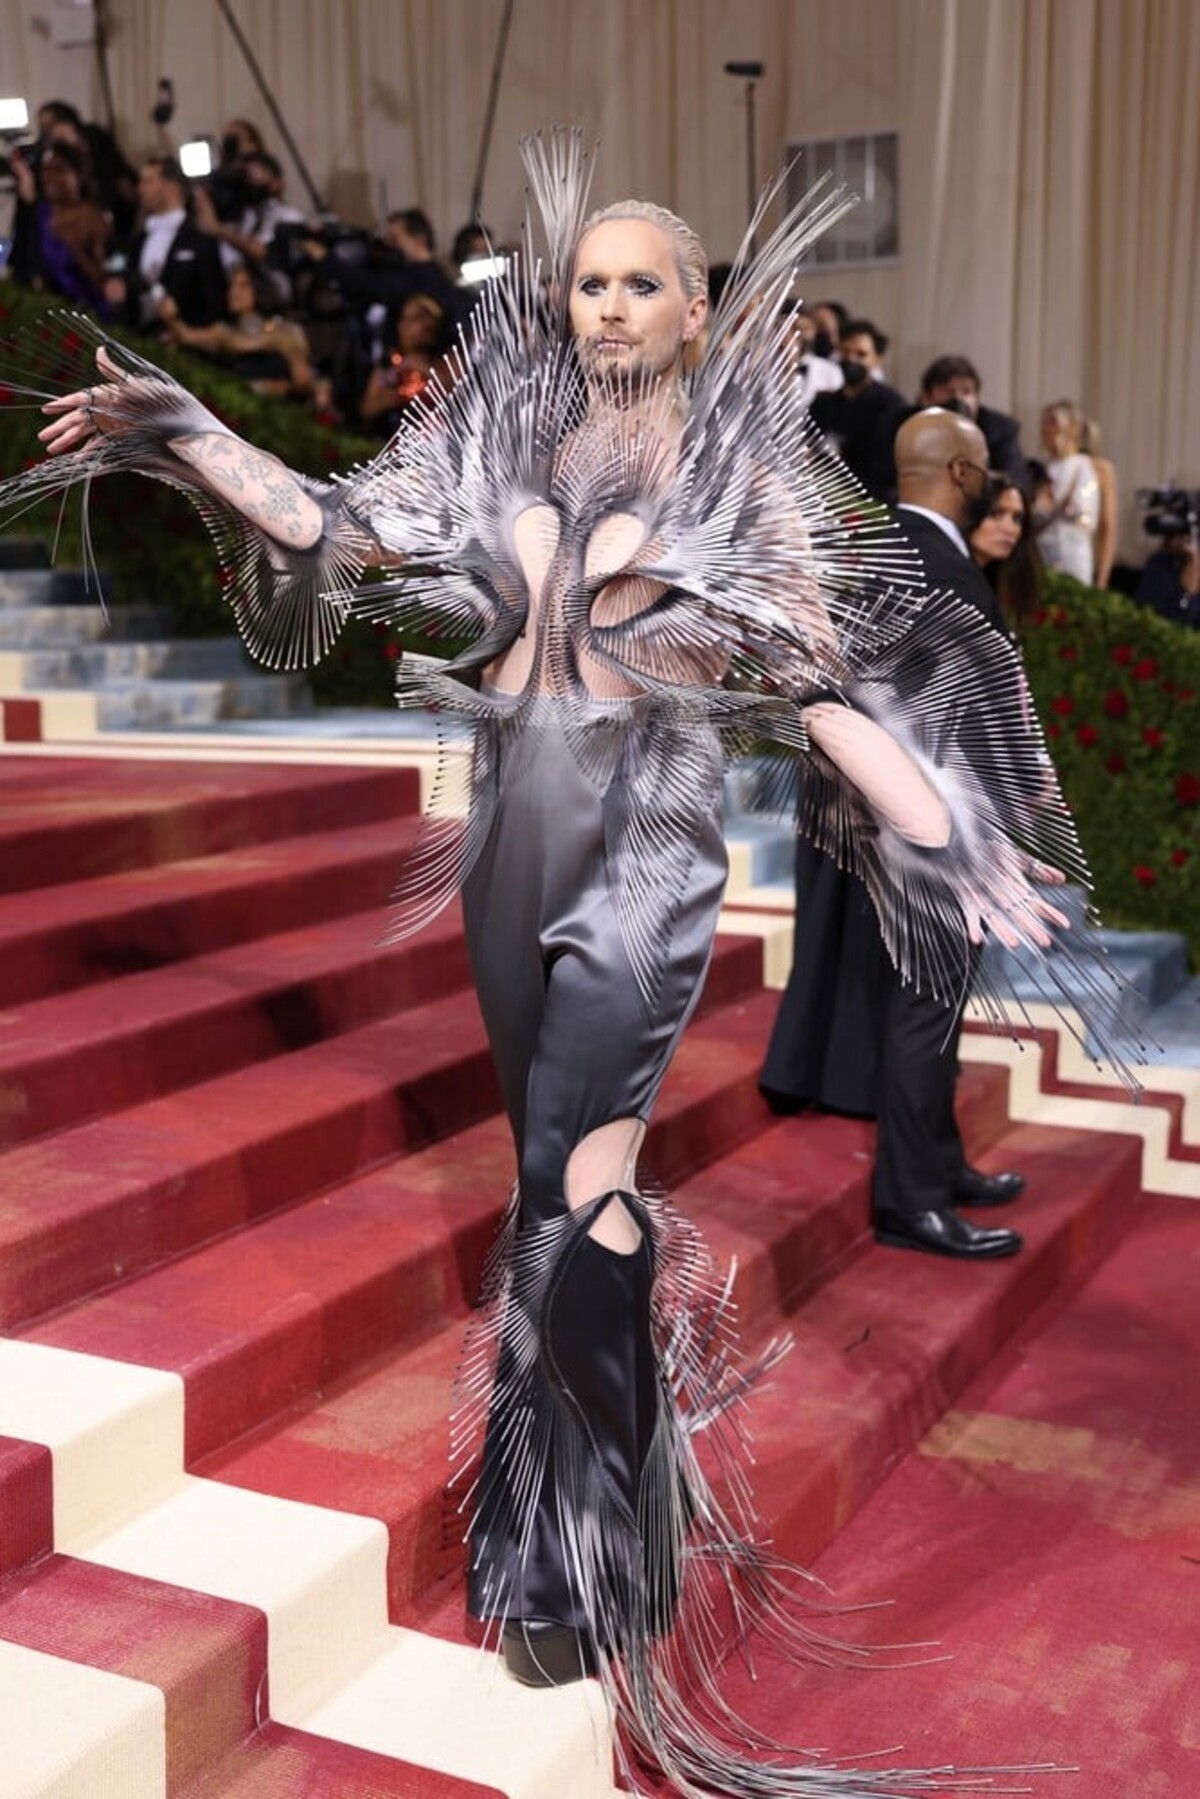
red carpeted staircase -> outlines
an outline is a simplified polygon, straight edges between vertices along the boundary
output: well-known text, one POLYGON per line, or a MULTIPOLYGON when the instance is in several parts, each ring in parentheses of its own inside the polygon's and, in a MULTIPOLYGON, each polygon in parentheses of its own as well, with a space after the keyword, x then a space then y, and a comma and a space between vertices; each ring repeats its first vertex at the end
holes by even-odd
MULTIPOLYGON (((383 945, 388 889, 417 819, 418 777, 409 769, 0 758, 0 1330, 0 1652, 0 1678, 52 1681, 61 1663, 123 1678, 100 1696, 138 1711, 142 1733, 122 1785, 117 1724, 78 1751, 76 1783, 15 1790, 140 1799, 159 1739, 169 1799, 518 1793, 553 1799, 608 1790, 595 1726, 578 1736, 568 1777, 538 1762, 527 1739, 495 1752, 458 1743, 418 1753, 435 1699, 387 1725, 387 1754, 338 1686, 365 1688, 398 1648, 434 1658, 466 1643, 458 1521, 444 1500, 447 1409, 462 1329, 513 1169, 456 913, 407 943, 383 945), (294 1524, 303 1577, 274 1551, 294 1524)), ((986 1165, 1024 1169, 1026 1253, 1011 1263, 973 1269, 876 1249, 865 1234, 871 1127, 834 1117, 773 1121, 757 1097, 756 1074, 776 1000, 762 985, 761 941, 721 935, 704 1001, 668 1080, 642 1163, 700 1224, 719 1259, 737 1256, 740 1321, 751 1349, 788 1326, 797 1345, 754 1404, 757 1490, 767 1531, 781 1553, 835 1572, 848 1600, 896 1593, 902 1613, 868 1629, 896 1641, 959 1628, 947 1595, 992 1569, 972 1528, 989 1517, 1007 1562, 1027 1570, 1035 1551, 985 1480, 966 1517, 946 1500, 947 1470, 1007 1467, 1002 1448, 962 1450, 980 1428, 972 1381, 996 1383, 1032 1330, 1144 1221, 1161 1230, 1188 1201, 1141 1202, 1142 1138, 1114 1115, 1111 1128, 1013 1121, 1006 1066, 967 1062, 959 1093, 969 1150, 986 1165), (896 1482, 914 1484, 927 1586, 898 1579, 884 1552, 896 1482)), ((938 1739, 910 1709, 961 1680, 956 1671, 810 1675, 780 1667, 738 1698, 784 1736, 853 1755, 906 1742, 906 1759, 1075 1759, 1099 1729, 1040 1712, 1031 1743, 1008 1696, 1021 1668, 1035 1685, 1042 1626, 1017 1617, 994 1699, 967 1642, 955 1646, 973 1686, 969 1720, 946 1706, 938 1739)), ((1175 1160, 1194 1160, 1177 1095, 1164 1094, 1175 1160)), ((488 1704, 557 1707, 563 1695, 508 1695, 493 1672, 488 1704)), ((1156 1771, 1173 1769, 1191 1726, 1157 1747, 1156 1771)), ((1144 1790, 1061 1780, 1072 1799, 1144 1790)), ((1042 1080, 1072 1093, 1042 1036, 1042 1080)))

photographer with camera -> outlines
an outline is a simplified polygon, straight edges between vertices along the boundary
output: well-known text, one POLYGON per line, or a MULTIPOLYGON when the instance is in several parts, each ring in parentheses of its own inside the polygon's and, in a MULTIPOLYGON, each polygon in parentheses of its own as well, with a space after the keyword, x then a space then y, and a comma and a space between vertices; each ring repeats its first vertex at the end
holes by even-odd
POLYGON ((1200 489, 1186 490, 1170 485, 1166 487, 1138 491, 1138 504, 1145 512, 1141 527, 1147 535, 1161 540, 1160 547, 1147 558, 1139 578, 1135 599, 1172 622, 1200 629, 1200 489))
POLYGON ((217 240, 227 273, 242 263, 265 276, 274 292, 275 302, 285 305, 293 298, 289 276, 272 253, 278 229, 305 225, 305 214, 284 200, 284 178, 281 163, 265 151, 255 151, 245 156, 241 164, 243 209, 232 221, 220 218, 212 194, 202 186, 195 191, 193 214, 196 225, 217 240))

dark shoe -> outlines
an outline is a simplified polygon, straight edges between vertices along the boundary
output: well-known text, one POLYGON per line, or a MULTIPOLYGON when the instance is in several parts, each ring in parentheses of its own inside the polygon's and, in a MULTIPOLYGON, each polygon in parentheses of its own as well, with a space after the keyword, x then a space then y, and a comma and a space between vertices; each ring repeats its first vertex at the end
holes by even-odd
POLYGON ((893 1247, 920 1250, 940 1255, 970 1259, 995 1259, 1013 1255, 1021 1249, 1024 1240, 1016 1232, 1001 1228, 983 1229, 975 1226, 948 1208, 908 1214, 887 1210, 877 1211, 874 1216, 876 1242, 893 1247))
POLYGON ((1006 1204, 1017 1198, 1026 1186, 1024 1176, 1014 1172, 1004 1172, 988 1175, 965 1164, 953 1183, 952 1198, 957 1205, 992 1206, 1006 1204))
POLYGON ((508 1672, 517 1680, 531 1687, 558 1687, 578 1681, 597 1672, 596 1658, 589 1639, 579 1631, 552 1621, 512 1619, 505 1622, 502 1634, 502 1652, 508 1672))

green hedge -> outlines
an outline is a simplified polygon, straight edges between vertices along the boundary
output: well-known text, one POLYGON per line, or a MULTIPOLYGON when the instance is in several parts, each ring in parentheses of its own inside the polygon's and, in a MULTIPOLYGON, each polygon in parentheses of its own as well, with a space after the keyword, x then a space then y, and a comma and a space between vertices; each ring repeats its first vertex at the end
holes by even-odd
POLYGON ((1170 623, 1121 596, 1086 588, 1066 577, 1050 577, 1043 607, 1022 633, 1022 646, 1036 704, 1092 869, 1098 903, 1107 923, 1124 927, 1181 931, 1189 938, 1193 960, 1200 958, 1200 633, 1170 623))
MULTIPOLYGON (((1100 909, 1114 925, 1182 930, 1200 955, 1200 634, 1174 626, 1121 598, 1052 577, 1043 609, 1023 632, 1023 648, 1033 690, 1093 871, 1100 909)), ((97 484, 91 501, 97 559, 112 575, 117 600, 147 599, 166 608, 179 635, 219 634, 230 629, 207 536, 186 499, 159 484, 128 477, 97 484)), ((160 360, 237 431, 280 456, 288 465, 319 476, 354 465, 376 446, 323 424, 304 408, 258 398, 204 359, 164 350, 160 360)), ((353 622, 325 663, 309 675, 318 700, 328 704, 389 706, 397 646, 387 631, 353 622)), ((27 411, 0 406, 0 471, 18 468, 35 454, 35 422, 27 411)), ((48 302, 6 284, 0 287, 0 336, 37 323, 48 302)), ((67 565, 81 560, 77 505, 64 514, 57 555, 67 565)), ((39 521, 29 517, 10 529, 52 539, 57 521, 49 507, 39 521)))

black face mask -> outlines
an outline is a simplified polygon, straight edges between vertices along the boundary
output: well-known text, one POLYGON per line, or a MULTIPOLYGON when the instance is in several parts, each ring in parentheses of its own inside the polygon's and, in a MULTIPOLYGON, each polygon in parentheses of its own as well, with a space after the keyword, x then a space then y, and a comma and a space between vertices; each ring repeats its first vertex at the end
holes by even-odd
POLYGON ((812 352, 817 356, 828 359, 832 357, 834 348, 833 340, 828 331, 818 329, 813 338, 811 344, 812 352))
POLYGON ((870 371, 862 364, 852 361, 846 361, 841 364, 845 384, 848 388, 857 389, 870 379, 870 371))
POLYGON ((244 183, 243 192, 249 204, 256 205, 266 201, 270 196, 270 188, 260 183, 244 183))

